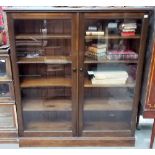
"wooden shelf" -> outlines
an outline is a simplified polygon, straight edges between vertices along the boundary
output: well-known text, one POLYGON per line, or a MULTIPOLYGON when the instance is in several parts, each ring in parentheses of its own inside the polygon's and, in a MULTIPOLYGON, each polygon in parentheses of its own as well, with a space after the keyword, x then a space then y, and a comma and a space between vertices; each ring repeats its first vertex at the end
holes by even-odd
POLYGON ((25 129, 28 131, 34 131, 32 130, 37 131, 61 131, 65 130, 66 131, 70 131, 72 129, 72 125, 71 122, 65 121, 60 122, 62 121, 55 122, 49 121, 41 121, 37 120, 39 121, 35 121, 27 122, 25 124, 25 129))
POLYGON ((71 79, 69 78, 25 78, 23 79, 22 80, 20 86, 22 88, 29 88, 44 87, 71 87, 71 79))
POLYGON ((1 76, 0 79, 0 83, 9 82, 11 82, 13 80, 10 78, 6 75, 7 76, 1 76))
POLYGON ((86 78, 85 77, 84 83, 84 87, 89 87, 87 88, 92 87, 131 87, 131 88, 135 87, 135 83, 131 83, 121 84, 92 84, 91 80, 90 80, 86 78))
POLYGON ((26 111, 71 111, 72 107, 72 101, 68 99, 63 99, 59 98, 61 99, 52 99, 48 100, 44 99, 24 99, 22 100, 23 110, 26 111))
POLYGON ((34 64, 38 63, 43 64, 67 64, 72 62, 70 57, 60 56, 41 56, 39 57, 33 58, 29 58, 23 57, 25 58, 19 58, 17 62, 19 64, 34 64))
POLYGON ((91 98, 89 99, 85 99, 84 104, 84 110, 89 111, 113 111, 111 110, 118 111, 131 111, 132 109, 132 105, 133 101, 131 100, 116 100, 118 99, 114 100, 112 97, 110 100, 110 98, 106 100, 106 99, 91 98))
POLYGON ((38 40, 43 39, 71 39, 71 35, 63 34, 49 34, 45 35, 39 34, 18 34, 20 35, 16 35, 15 39, 16 37, 16 40, 22 40, 20 39, 25 40, 31 40, 40 39, 38 40))
POLYGON ((107 130, 109 131, 110 130, 130 130, 130 123, 126 122, 114 122, 116 121, 111 122, 97 121, 96 122, 92 121, 93 122, 88 122, 84 123, 84 130, 100 130, 98 131, 107 130))
POLYGON ((138 60, 97 60, 85 59, 84 63, 87 64, 91 64, 104 63, 134 63, 134 64, 138 63, 138 60))
POLYGON ((16 46, 16 50, 17 49, 20 47, 26 46, 33 47, 34 50, 34 46, 36 48, 38 48, 42 47, 42 41, 41 40, 37 41, 39 40, 16 40, 15 42, 16 46))
POLYGON ((125 37, 127 36, 112 35, 108 35, 110 36, 85 36, 86 41, 88 39, 140 39, 140 35, 130 36, 125 37))

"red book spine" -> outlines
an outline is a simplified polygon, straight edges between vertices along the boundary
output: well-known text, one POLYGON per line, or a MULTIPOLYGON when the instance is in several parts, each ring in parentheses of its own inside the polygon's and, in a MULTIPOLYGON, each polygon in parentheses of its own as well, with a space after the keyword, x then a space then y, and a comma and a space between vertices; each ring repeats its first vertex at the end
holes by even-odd
POLYGON ((135 32, 121 32, 121 36, 135 36, 135 32))

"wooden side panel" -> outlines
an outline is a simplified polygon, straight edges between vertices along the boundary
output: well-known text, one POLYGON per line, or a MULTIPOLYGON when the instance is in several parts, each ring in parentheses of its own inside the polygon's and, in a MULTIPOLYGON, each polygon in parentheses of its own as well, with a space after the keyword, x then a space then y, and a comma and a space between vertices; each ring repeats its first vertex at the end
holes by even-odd
POLYGON ((14 33, 14 22, 11 14, 9 13, 8 12, 7 17, 8 28, 10 43, 11 51, 10 53, 11 57, 12 71, 13 75, 14 87, 15 97, 17 109, 17 116, 19 127, 18 131, 20 136, 22 135, 23 128, 23 124, 22 119, 23 121, 22 113, 21 111, 22 107, 20 103, 21 103, 20 92, 19 87, 19 83, 18 74, 19 76, 18 68, 16 62, 17 62, 16 57, 15 43, 13 42, 15 42, 14 33))
POLYGON ((132 125, 132 131, 133 135, 134 135, 136 127, 136 118, 138 109, 138 105, 140 101, 140 92, 142 80, 144 60, 145 54, 146 42, 148 30, 148 25, 149 19, 148 21, 149 17, 147 13, 146 15, 143 15, 142 24, 141 37, 140 41, 139 54, 138 66, 136 74, 137 74, 136 79, 136 83, 135 94, 133 107, 132 122, 131 127, 132 125))
POLYGON ((154 44, 152 58, 151 63, 151 67, 149 75, 148 84, 148 88, 147 93, 148 91, 147 95, 145 109, 150 110, 154 110, 155 112, 155 42, 154 44))

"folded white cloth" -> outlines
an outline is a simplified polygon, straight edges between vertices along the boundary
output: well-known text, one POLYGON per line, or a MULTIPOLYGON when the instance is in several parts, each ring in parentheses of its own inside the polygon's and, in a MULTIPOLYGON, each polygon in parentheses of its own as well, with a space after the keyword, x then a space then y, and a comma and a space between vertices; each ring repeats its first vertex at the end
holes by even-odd
POLYGON ((121 84, 126 84, 127 78, 111 79, 97 80, 94 78, 90 81, 92 81, 92 84, 105 84, 103 85, 110 84, 118 85, 121 84))
POLYGON ((89 76, 90 75, 94 75, 95 79, 101 80, 104 79, 114 79, 117 80, 115 79, 123 78, 127 79, 128 78, 128 74, 127 71, 88 71, 89 76))

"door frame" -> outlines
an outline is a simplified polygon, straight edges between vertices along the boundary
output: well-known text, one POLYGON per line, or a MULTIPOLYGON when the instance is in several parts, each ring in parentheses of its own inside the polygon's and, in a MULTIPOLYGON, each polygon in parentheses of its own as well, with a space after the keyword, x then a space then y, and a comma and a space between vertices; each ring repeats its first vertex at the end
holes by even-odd
POLYGON ((102 131, 94 130, 89 131, 87 130, 83 131, 83 114, 84 94, 84 72, 79 70, 78 80, 79 86, 79 115, 79 124, 78 129, 79 127, 79 133, 77 133, 81 136, 91 137, 110 136, 134 136, 135 132, 136 124, 136 119, 139 101, 140 101, 140 93, 142 77, 143 66, 144 62, 145 50, 146 40, 148 25, 148 20, 149 14, 144 12, 138 12, 140 13, 134 12, 130 13, 122 12, 106 12, 100 13, 102 12, 94 13, 90 12, 86 13, 81 13, 80 16, 80 32, 79 41, 80 39, 79 46, 79 56, 78 63, 79 61, 78 69, 82 68, 82 70, 85 70, 84 65, 84 53, 83 55, 84 49, 84 34, 85 34, 84 30, 85 24, 84 24, 86 19, 125 19, 123 18, 132 19, 141 19, 142 21, 142 25, 140 41, 139 50, 139 57, 137 65, 135 90, 132 107, 131 126, 131 130, 115 130, 117 131, 111 130, 107 131, 101 130, 102 131))
POLYGON ((25 13, 20 13, 22 12, 17 13, 13 13, 7 12, 8 31, 9 33, 11 52, 10 51, 12 68, 13 75, 14 87, 15 91, 15 95, 17 110, 17 116, 19 128, 18 127, 19 136, 22 137, 32 136, 33 137, 42 136, 40 137, 53 136, 63 136, 68 137, 73 136, 77 136, 77 125, 78 103, 77 88, 77 72, 73 72, 72 68, 77 68, 77 57, 78 47, 76 43, 76 40, 78 40, 77 32, 75 31, 77 28, 77 19, 76 14, 70 13, 54 13, 42 12, 31 13, 33 12, 25 13), (34 19, 38 20, 45 19, 70 19, 71 21, 72 31, 71 33, 72 37, 71 41, 72 61, 71 71, 72 73, 72 131, 57 131, 51 132, 28 131, 24 130, 23 108, 22 105, 20 88, 19 77, 19 72, 17 64, 16 50, 15 43, 14 21, 19 19, 23 20, 34 19))

